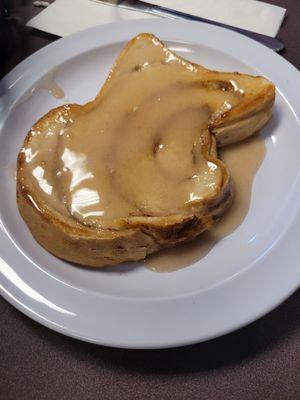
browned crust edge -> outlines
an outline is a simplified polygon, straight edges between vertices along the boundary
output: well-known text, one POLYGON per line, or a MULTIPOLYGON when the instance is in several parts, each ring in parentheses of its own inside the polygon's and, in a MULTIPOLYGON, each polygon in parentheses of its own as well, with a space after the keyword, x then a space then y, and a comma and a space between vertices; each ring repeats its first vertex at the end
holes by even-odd
MULTIPOLYGON (((213 135, 210 133, 205 136, 203 152, 207 160, 219 165, 223 173, 223 182, 217 195, 207 199, 199 205, 202 210, 200 215, 191 215, 185 216, 175 215, 164 218, 156 217, 150 217, 143 221, 126 220, 124 229, 119 231, 107 230, 103 231, 84 226, 76 222, 63 218, 49 210, 46 205, 39 202, 26 188, 26 184, 20 182, 19 173, 25 162, 24 153, 19 153, 17 165, 17 202, 20 213, 34 237, 43 247, 56 256, 69 261, 86 266, 97 267, 117 264, 123 262, 141 260, 150 254, 163 248, 172 246, 192 239, 204 231, 211 228, 215 220, 221 217, 229 207, 232 201, 232 190, 229 173, 225 165, 217 158, 216 141, 213 135)), ((262 104, 272 106, 274 101, 274 89, 269 88, 257 97, 248 108, 244 117, 247 118, 257 111, 262 104)), ((63 110, 63 106, 50 111, 36 123, 26 137, 24 142, 24 146, 28 145, 31 139, 31 131, 53 119, 57 114, 63 110)), ((235 121, 235 116, 233 112, 225 115, 210 129, 222 127, 227 121, 235 121)), ((140 35, 127 44, 115 62, 114 66, 122 59, 128 48, 140 35)), ((105 83, 96 98, 101 94, 108 82, 112 77, 114 72, 113 68, 105 83)), ((81 105, 68 105, 69 109, 80 109, 81 105)), ((239 109, 239 115, 243 114, 243 110, 239 109)), ((93 102, 87 103, 92 106, 93 102)))

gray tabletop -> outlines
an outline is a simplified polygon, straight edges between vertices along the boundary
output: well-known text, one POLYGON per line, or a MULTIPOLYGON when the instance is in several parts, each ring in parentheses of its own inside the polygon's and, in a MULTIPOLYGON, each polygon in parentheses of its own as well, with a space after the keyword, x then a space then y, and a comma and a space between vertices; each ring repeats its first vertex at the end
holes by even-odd
MULTIPOLYGON (((28 400, 51 399, 154 399, 251 400, 255 399, 274 400, 293 400, 300 399, 300 290, 274 311, 263 318, 242 329, 231 334, 209 342, 177 349, 146 351, 140 351, 113 349, 84 343, 53 332, 29 319, 0 298, 1 323, 0 328, 0 399, 24 399, 28 400)), ((10 18, 1 24, 0 43, 3 47, 0 54, 1 74, 5 73, 31 53, 53 41, 56 37, 35 31, 26 30, 23 25, 28 19, 40 10, 32 6, 32 1, 18 0, 12 2, 14 7, 10 18)), ((270 3, 287 7, 288 16, 279 34, 279 38, 285 43, 286 49, 281 55, 299 68, 300 64, 300 0, 269 0, 270 3)))

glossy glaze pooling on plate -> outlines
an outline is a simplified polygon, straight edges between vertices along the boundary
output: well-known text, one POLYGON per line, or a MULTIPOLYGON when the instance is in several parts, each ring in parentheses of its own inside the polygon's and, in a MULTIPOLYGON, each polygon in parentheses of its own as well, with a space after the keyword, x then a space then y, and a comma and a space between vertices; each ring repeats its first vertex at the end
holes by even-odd
POLYGON ((27 164, 37 187, 48 203, 60 212, 69 214, 82 223, 94 226, 114 226, 114 221, 123 217, 144 215, 153 216, 168 215, 168 212, 185 214, 186 206, 216 193, 223 181, 219 165, 206 159, 202 154, 202 147, 207 139, 207 130, 210 124, 241 102, 244 92, 235 81, 209 80, 199 80, 198 70, 202 67, 192 64, 174 55, 153 38, 153 45, 146 61, 132 60, 125 62, 123 68, 114 74, 114 79, 109 78, 105 94, 83 108, 66 106, 53 123, 49 122, 47 133, 39 131, 38 126, 34 128, 30 144, 24 151, 27 164), (33 140, 38 135, 43 135, 43 140, 33 140))
POLYGON ((30 88, 20 100, 16 103, 15 107, 23 104, 30 100, 39 90, 45 90, 52 96, 57 99, 61 99, 65 97, 65 93, 63 89, 57 82, 55 76, 57 72, 57 68, 53 68, 48 72, 30 88))
POLYGON ((252 186, 257 171, 262 163, 265 156, 266 148, 264 139, 261 136, 257 135, 244 141, 222 148, 219 155, 229 169, 233 180, 234 192, 234 198, 233 203, 228 211, 214 227, 210 231, 206 232, 191 242, 172 248, 164 250, 149 256, 145 261, 145 266, 149 269, 156 272, 171 272, 191 265, 200 260, 207 255, 216 244, 216 243, 230 234, 241 224, 247 215, 251 199, 252 186))

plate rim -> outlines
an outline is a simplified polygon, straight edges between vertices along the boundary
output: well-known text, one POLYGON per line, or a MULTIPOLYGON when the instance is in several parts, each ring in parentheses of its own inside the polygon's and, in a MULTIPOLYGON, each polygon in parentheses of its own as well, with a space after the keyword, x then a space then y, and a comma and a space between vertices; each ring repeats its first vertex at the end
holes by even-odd
MULTIPOLYGON (((257 52, 265 54, 267 59, 272 60, 281 68, 287 69, 292 76, 296 76, 299 72, 295 67, 280 56, 275 53, 261 44, 239 34, 225 29, 198 22, 176 21, 167 21, 154 18, 150 20, 120 21, 103 25, 99 25, 60 39, 41 49, 24 60, 19 64, 2 79, 2 82, 12 87, 13 90, 11 98, 12 102, 6 106, 10 108, 13 104, 14 92, 22 87, 23 80, 18 77, 23 68, 28 74, 28 65, 34 60, 39 60, 39 64, 46 53, 56 51, 64 44, 68 43, 71 44, 78 38, 87 38, 92 37, 94 33, 108 31, 113 32, 117 31, 119 35, 115 35, 115 40, 112 40, 108 43, 115 43, 119 42, 118 38, 120 34, 124 35, 124 29, 130 37, 134 35, 131 31, 136 29, 141 26, 153 29, 161 29, 167 36, 174 27, 201 31, 216 32, 235 42, 240 42, 246 44, 248 53, 257 52)), ((286 282, 287 287, 282 291, 280 295, 269 304, 265 303, 265 306, 246 318, 241 318, 239 323, 232 323, 230 327, 221 329, 205 337, 200 338, 196 335, 183 339, 174 339, 151 342, 144 340, 125 341, 121 340, 90 337, 75 331, 65 326, 59 326, 53 321, 48 320, 44 318, 19 299, 14 296, 13 289, 9 289, 3 274, 3 262, 6 262, 0 258, 0 268, 2 264, 2 271, 0 270, 0 291, 4 298, 25 314, 36 321, 56 331, 75 338, 108 346, 126 348, 138 348, 142 349, 176 347, 195 343, 215 338, 240 328, 250 323, 264 315, 276 307, 296 290, 300 285, 300 274, 295 270, 295 281, 286 282)), ((284 92, 281 92, 299 122, 300 114, 300 107, 296 107, 294 98, 291 94, 293 106, 285 96, 284 92)), ((242 273, 245 278, 246 271, 241 271, 234 277, 235 281, 242 273)), ((192 43, 204 44, 206 43, 196 40, 192 43)), ((287 232, 280 240, 280 241, 287 237, 287 232)), ((168 40, 161 34, 162 40, 168 40)), ((295 225, 295 220, 290 228, 292 229, 295 225)), ((281 82, 280 91, 282 86, 284 87, 284 82, 281 82)), ((122 41, 128 40, 123 37, 122 41)), ((27 82, 26 88, 30 87, 27 82)), ((100 42, 99 40, 99 46, 103 46, 100 42)), ((33 75, 31 79, 36 79, 33 75)), ((182 34, 178 33, 178 37, 182 34)), ((82 51, 77 54, 84 53, 82 51)), ((299 81, 299 74, 297 77, 299 81)))

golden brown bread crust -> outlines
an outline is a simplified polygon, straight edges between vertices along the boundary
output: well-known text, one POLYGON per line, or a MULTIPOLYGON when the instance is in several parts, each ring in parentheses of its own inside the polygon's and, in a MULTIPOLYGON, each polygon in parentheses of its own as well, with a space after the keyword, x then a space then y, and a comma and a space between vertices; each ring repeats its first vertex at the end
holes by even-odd
MULTIPOLYGON (((215 220, 222 216, 232 202, 232 192, 229 173, 225 165, 217 157, 216 140, 219 145, 228 144, 245 138, 260 129, 270 118, 275 95, 274 86, 268 83, 260 90, 258 95, 251 96, 248 101, 221 115, 219 119, 211 122, 209 130, 203 137, 203 153, 206 159, 219 165, 223 172, 223 181, 216 196, 203 200, 199 206, 199 211, 189 215, 174 215, 163 217, 142 217, 128 218, 121 230, 105 229, 96 229, 81 224, 70 216, 66 217, 51 209, 31 189, 30 184, 22 172, 26 167, 24 152, 20 152, 18 157, 17 180, 17 201, 20 213, 37 241, 50 252, 63 259, 83 265, 95 267, 113 265, 118 263, 143 259, 148 255, 163 248, 172 246, 192 239, 204 231, 211 228, 215 220)), ((32 137, 32 133, 37 129, 43 130, 59 113, 64 111, 62 106, 51 111, 39 120, 25 138, 24 147, 28 146, 32 137)), ((221 80, 232 79, 233 74, 222 73, 207 70, 203 67, 202 72, 206 79, 215 78, 217 74, 221 80)), ((136 39, 135 37, 125 48, 117 60, 119 63, 128 48, 136 39)), ((69 105, 70 110, 79 110, 83 107, 78 105, 69 105)), ((102 93, 107 83, 112 77, 112 72, 98 95, 102 93)), ((234 74, 237 78, 246 79, 247 75, 234 74)), ((263 78, 257 77, 260 83, 263 78)))
MULTIPOLYGON (((47 250, 58 257, 78 264, 95 267, 113 265, 123 262, 134 261, 143 259, 148 255, 160 249, 172 246, 192 239, 204 231, 211 228, 215 218, 211 215, 198 218, 195 216, 178 218, 176 222, 169 221, 164 225, 156 226, 152 224, 137 224, 136 228, 127 229, 114 234, 109 238, 101 236, 100 232, 85 231, 71 227, 52 216, 44 213, 39 214, 28 198, 18 187, 17 194, 18 207, 23 218, 37 241, 47 250)), ((230 204, 232 198, 230 191, 227 195, 227 200, 220 207, 215 209, 216 215, 222 215, 230 204)))
POLYGON ((238 119, 237 117, 226 120, 226 119, 221 120, 220 122, 211 127, 211 131, 215 136, 219 147, 235 143, 245 139, 262 129, 267 124, 271 117, 275 98, 275 89, 272 84, 264 89, 260 97, 257 97, 252 103, 247 113, 246 113, 238 119))
MULTIPOLYGON (((164 217, 137 217, 128 219, 127 226, 120 230, 97 230, 79 223, 71 217, 67 218, 50 208, 37 196, 29 190, 30 184, 21 179, 22 175, 21 171, 26 167, 25 155, 21 151, 18 156, 17 173, 17 202, 20 213, 36 240, 46 249, 53 254, 63 259, 83 265, 95 267, 112 265, 124 262, 139 260, 160 249, 172 246, 192 239, 204 231, 210 229, 216 219, 222 215, 230 205, 232 200, 231 186, 228 171, 222 162, 216 158, 216 144, 213 136, 208 136, 205 147, 208 159, 218 164, 224 168, 224 181, 219 193, 215 198, 207 199, 203 215, 176 215, 164 217)), ((62 107, 58 107, 47 114, 35 124, 25 139, 24 146, 29 145, 32 133, 38 128, 40 129, 59 114, 62 107)))

